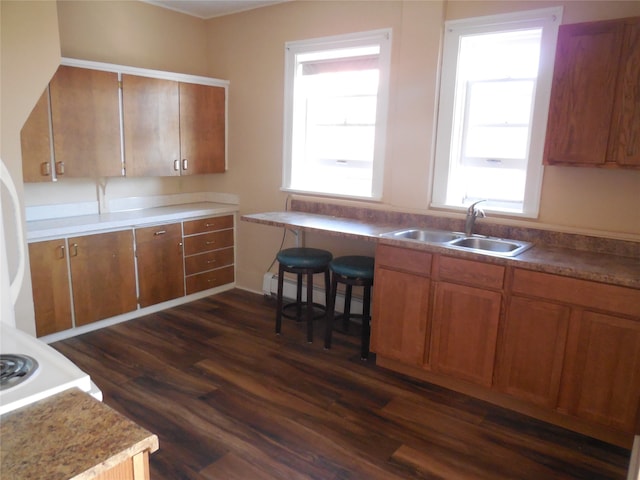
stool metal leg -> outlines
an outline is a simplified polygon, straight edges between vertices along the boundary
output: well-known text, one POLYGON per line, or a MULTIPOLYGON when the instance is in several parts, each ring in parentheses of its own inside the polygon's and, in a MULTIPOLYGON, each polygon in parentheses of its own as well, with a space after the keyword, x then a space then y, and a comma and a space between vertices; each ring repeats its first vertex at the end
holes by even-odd
POLYGON ((302 318, 302 290, 303 274, 297 272, 296 276, 297 278, 296 301, 296 322, 300 322, 302 318))
POLYGON ((348 333, 350 321, 350 314, 352 295, 352 284, 345 284, 345 300, 343 312, 343 330, 348 333))
POLYGON ((306 312, 307 320, 307 339, 308 343, 312 343, 313 339, 313 315, 314 311, 313 302, 313 274, 309 273, 307 277, 307 303, 306 307, 307 313, 306 312))
POLYGON ((363 305, 362 329, 361 348, 361 359, 366 360, 368 357, 369 352, 370 336, 370 308, 371 290, 371 286, 364 286, 363 305))
POLYGON ((337 294, 337 286, 338 282, 335 274, 332 279, 329 300, 327 304, 326 311, 325 343, 324 345, 325 349, 331 349, 331 344, 333 327, 335 316, 335 301, 337 294))
POLYGON ((276 325, 275 330, 277 335, 280 335, 281 331, 282 312, 283 302, 283 289, 284 273, 284 269, 281 264, 279 267, 278 279, 277 294, 276 319, 276 325))

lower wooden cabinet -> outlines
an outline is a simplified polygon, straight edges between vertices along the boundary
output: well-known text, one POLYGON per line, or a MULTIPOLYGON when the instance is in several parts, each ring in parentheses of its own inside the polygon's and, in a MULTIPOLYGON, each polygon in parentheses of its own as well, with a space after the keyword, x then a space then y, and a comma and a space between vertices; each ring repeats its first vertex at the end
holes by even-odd
POLYGON ((68 238, 75 318, 75 325, 79 326, 135 310, 137 308, 136 281, 133 247, 133 232, 129 230, 68 238))
POLYGON ((498 327, 502 297, 499 292, 445 282, 437 282, 435 288, 433 316, 432 320, 431 367, 435 371, 464 380, 491 387, 492 382, 498 327))
POLYGON ((129 230, 32 243, 28 245, 29 249, 34 301, 36 332, 38 336, 51 334, 131 311, 137 308, 136 291, 136 281, 133 252, 133 233, 129 230))
POLYGON ((628 448, 640 425, 640 290, 512 267, 384 245, 377 247, 372 326, 372 348, 380 365, 517 410, 628 448))
POLYGON ((186 293, 190 294, 234 282, 234 217, 230 215, 188 221, 184 223, 184 244, 186 287, 186 293))
POLYGON ((563 381, 563 396, 559 407, 571 415, 631 433, 635 433, 640 417, 640 321, 627 319, 609 314, 577 310, 573 315, 567 354, 567 364, 564 370, 563 381))
POLYGON ((428 317, 430 300, 430 284, 431 254, 420 252, 413 252, 404 249, 380 245, 376 249, 375 280, 375 294, 373 298, 371 349, 378 354, 410 365, 421 366, 427 354, 428 317))
POLYGON ((66 240, 64 238, 54 240, 32 243, 28 244, 30 260, 36 324, 36 333, 38 337, 54 333, 72 328, 71 297, 67 262, 68 252, 66 240))
POLYGON ((184 277, 182 228, 180 223, 175 223, 135 229, 136 245, 136 256, 138 277, 139 295, 138 303, 142 308, 180 297, 185 294, 184 277))
POLYGON ((234 214, 167 224, 29 243, 29 250, 37 336, 49 335, 134 311, 218 287, 233 284, 235 277, 234 214))
POLYGON ((544 407, 553 408, 557 405, 565 354, 570 314, 570 307, 536 299, 530 299, 518 296, 514 296, 509 299, 501 331, 497 354, 495 384, 496 388, 507 394, 544 407))

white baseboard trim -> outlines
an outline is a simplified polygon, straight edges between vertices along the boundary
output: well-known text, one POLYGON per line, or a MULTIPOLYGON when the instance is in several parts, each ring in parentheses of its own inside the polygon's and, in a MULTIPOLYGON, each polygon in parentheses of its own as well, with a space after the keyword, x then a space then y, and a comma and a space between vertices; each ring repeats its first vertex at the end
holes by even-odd
MULTIPOLYGON (((278 274, 268 272, 263 275, 263 294, 268 296, 277 295, 277 290, 278 274)), ((283 297, 292 300, 296 298, 296 282, 294 277, 285 276, 283 284, 283 297)), ((324 305, 325 301, 325 289, 314 284, 313 293, 313 302, 324 305)), ((361 315, 362 311, 363 299, 359 296, 353 295, 351 302, 351 313, 361 315)), ((344 312, 344 295, 339 289, 336 299, 335 311, 339 312, 344 312)), ((306 284, 303 279, 303 286, 302 299, 306 302, 306 284)), ((357 288, 353 290, 356 292, 357 288)))

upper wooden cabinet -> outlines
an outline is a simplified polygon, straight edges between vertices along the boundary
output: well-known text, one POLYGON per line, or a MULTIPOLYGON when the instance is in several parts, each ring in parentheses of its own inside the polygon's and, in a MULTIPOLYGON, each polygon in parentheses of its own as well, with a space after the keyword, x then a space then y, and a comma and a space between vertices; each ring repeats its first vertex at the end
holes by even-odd
POLYGON ((55 172, 57 177, 95 177, 122 176, 120 137, 119 86, 117 73, 67 66, 59 67, 50 83, 51 115, 55 161, 55 172))
POLYGON ((175 81, 130 75, 122 75, 123 123, 124 127, 126 176, 165 176, 180 175, 179 86, 175 81))
POLYGON ((223 173, 226 168, 226 95, 223 87, 194 84, 181 82, 179 86, 180 96, 180 139, 182 162, 181 166, 183 175, 214 173, 223 173))
POLYGON ((221 87, 188 83, 130 75, 122 75, 126 176, 168 176, 225 172, 225 89, 221 87))
POLYGON ((47 88, 43 93, 30 114, 21 131, 21 143, 23 166, 23 178, 24 182, 35 182, 52 181, 53 161, 51 146, 49 105, 49 89, 47 88))
POLYGON ((638 88, 640 73, 640 17, 626 19, 566 25, 560 27, 557 46, 544 157, 545 164, 640 168, 640 92, 638 88))
POLYGON ((21 134, 24 182, 50 181, 66 177, 155 176, 165 176, 222 173, 226 170, 226 98, 228 82, 209 78, 66 59, 54 76, 23 127, 21 134))

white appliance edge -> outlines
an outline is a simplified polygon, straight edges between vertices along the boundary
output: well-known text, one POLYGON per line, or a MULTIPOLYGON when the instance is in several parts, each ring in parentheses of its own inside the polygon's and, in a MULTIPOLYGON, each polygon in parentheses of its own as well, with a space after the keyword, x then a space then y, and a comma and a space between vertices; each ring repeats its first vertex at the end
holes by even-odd
POLYGON ((4 186, 10 200, 15 224, 15 231, 18 252, 10 252, 18 257, 17 272, 12 282, 9 277, 7 243, 5 235, 5 206, 0 205, 0 354, 22 354, 31 356, 38 362, 39 366, 35 373, 22 383, 0 391, 0 415, 43 399, 70 388, 78 388, 92 395, 98 400, 102 400, 102 393, 92 381, 90 377, 69 360, 50 346, 30 335, 16 328, 14 304, 22 284, 25 260, 24 242, 18 198, 14 184, 4 163, 0 160, 0 186, 4 186))

